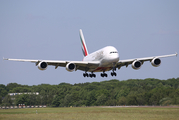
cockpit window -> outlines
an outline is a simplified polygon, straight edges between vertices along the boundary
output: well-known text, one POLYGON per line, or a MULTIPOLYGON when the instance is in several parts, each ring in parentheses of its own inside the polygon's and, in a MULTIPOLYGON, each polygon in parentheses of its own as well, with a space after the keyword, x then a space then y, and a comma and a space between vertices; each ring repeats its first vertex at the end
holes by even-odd
POLYGON ((119 53, 117 51, 114 51, 110 52, 110 54, 115 53, 119 53))

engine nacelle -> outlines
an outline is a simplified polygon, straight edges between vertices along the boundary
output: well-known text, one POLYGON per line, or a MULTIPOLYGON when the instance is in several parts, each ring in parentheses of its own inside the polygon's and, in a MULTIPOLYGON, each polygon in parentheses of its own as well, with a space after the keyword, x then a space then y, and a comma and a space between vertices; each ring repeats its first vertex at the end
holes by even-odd
POLYGON ((132 64, 132 68, 136 70, 140 69, 140 68, 142 64, 141 62, 136 60, 136 62, 135 60, 132 64))
POLYGON ((161 60, 158 58, 154 58, 151 62, 152 66, 157 67, 161 64, 161 60))
POLYGON ((46 62, 41 61, 38 65, 38 69, 41 70, 46 70, 48 65, 46 62))
POLYGON ((74 71, 75 69, 76 71, 76 65, 73 63, 68 63, 66 66, 66 70, 70 72, 74 71))

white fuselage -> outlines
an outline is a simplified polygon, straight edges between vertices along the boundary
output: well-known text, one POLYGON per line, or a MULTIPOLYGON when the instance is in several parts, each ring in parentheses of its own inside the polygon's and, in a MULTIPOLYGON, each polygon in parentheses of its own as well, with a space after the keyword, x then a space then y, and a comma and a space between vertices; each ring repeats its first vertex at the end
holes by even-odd
POLYGON ((87 55, 87 56, 84 57, 83 61, 100 61, 100 65, 98 67, 90 69, 89 71, 92 72, 92 71, 95 72, 107 71, 112 69, 113 68, 113 64, 114 66, 119 60, 119 56, 118 52, 116 48, 112 46, 108 46, 106 47, 105 47, 99 50, 87 55))

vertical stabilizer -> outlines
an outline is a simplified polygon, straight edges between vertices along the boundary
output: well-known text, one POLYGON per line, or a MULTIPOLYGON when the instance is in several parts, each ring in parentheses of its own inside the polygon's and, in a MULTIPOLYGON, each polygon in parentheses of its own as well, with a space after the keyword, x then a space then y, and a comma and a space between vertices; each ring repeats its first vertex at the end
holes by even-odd
POLYGON ((88 52, 87 48, 83 34, 82 30, 80 28, 80 38, 82 47, 83 55, 86 56, 88 55, 88 52))

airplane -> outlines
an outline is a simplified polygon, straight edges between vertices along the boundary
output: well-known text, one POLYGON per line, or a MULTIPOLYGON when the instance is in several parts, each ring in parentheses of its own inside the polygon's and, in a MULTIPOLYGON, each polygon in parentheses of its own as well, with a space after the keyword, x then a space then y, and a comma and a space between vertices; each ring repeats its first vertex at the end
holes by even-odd
POLYGON ((16 59, 2 58, 5 60, 18 61, 27 62, 31 62, 36 64, 40 70, 46 70, 49 64, 50 65, 55 66, 55 70, 56 69, 60 66, 61 67, 66 67, 66 70, 70 72, 78 70, 84 71, 83 76, 86 77, 96 77, 96 73, 95 75, 94 72, 102 72, 101 75, 101 77, 105 77, 109 76, 104 72, 112 70, 111 75, 112 76, 116 76, 116 68, 120 69, 122 66, 126 66, 127 68, 131 63, 132 68, 136 70, 140 69, 144 62, 146 61, 150 61, 152 65, 152 66, 157 67, 161 64, 161 60, 160 58, 173 56, 177 56, 177 53, 168 55, 157 56, 141 58, 137 58, 124 60, 120 60, 118 52, 116 48, 112 46, 108 46, 89 54, 88 51, 85 41, 83 33, 81 29, 79 30, 80 34, 80 38, 82 47, 82 51, 84 56, 83 61, 70 61, 50 60, 40 60, 20 59, 16 59), (89 74, 86 72, 90 72, 89 74))

